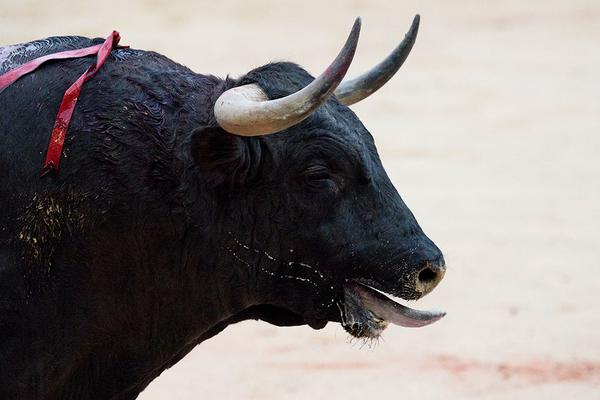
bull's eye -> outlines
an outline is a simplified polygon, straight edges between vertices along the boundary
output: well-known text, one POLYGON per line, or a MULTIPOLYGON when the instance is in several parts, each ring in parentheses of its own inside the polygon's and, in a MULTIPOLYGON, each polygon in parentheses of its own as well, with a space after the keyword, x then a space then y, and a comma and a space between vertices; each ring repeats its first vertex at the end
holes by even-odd
POLYGON ((337 186, 334 178, 330 170, 326 166, 322 165, 314 165, 309 167, 304 171, 303 176, 305 184, 311 189, 321 191, 332 191, 337 192, 337 186))
POLYGON ((306 169, 305 173, 304 174, 305 178, 309 180, 320 180, 331 179, 331 175, 327 167, 319 165, 315 166, 312 166, 306 169))

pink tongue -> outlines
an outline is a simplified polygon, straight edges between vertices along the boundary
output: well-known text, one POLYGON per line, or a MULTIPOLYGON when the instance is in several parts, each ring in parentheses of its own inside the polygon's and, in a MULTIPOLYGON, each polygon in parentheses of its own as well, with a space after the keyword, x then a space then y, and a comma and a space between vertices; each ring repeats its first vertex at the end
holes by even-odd
POLYGON ((423 311, 412 309, 397 303, 377 291, 363 285, 355 283, 347 283, 359 296, 365 307, 369 310, 376 316, 393 324, 405 327, 422 327, 433 323, 444 317, 446 313, 442 311, 423 311))

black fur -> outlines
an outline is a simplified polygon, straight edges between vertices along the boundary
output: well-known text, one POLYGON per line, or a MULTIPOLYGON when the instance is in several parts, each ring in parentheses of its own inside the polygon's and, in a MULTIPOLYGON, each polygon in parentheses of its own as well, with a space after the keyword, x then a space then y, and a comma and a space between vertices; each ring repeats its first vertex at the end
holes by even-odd
MULTIPOLYGON (((128 49, 116 49, 97 75, 85 85, 71 124, 58 175, 39 177, 53 122, 65 89, 93 62, 93 57, 51 62, 0 92, 0 399, 133 399, 161 372, 178 361, 197 344, 221 331, 229 324, 246 319, 261 319, 277 325, 308 324, 318 329, 330 321, 341 322, 338 305, 343 299, 343 283, 348 278, 367 278, 392 293, 411 299, 417 296, 405 280, 426 261, 442 262, 441 252, 423 233, 385 174, 371 137, 355 115, 333 98, 299 125, 274 135, 251 138, 232 136, 218 127, 213 114, 213 103, 224 90, 244 83, 258 83, 272 99, 285 96, 307 85, 314 78, 291 62, 267 64, 236 80, 199 75, 157 53, 128 49)), ((38 51, 15 58, 21 63, 42 54, 89 46, 96 41, 83 38, 50 38, 40 44, 38 51)))

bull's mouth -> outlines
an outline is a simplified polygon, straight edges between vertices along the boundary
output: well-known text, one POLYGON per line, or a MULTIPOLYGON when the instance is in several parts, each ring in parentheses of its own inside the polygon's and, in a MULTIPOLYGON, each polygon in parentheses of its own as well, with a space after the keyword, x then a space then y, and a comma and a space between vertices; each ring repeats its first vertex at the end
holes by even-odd
POLYGON ((349 281, 344 284, 344 301, 342 313, 342 324, 345 330, 355 337, 361 338, 377 338, 390 323, 405 327, 422 327, 433 323, 445 316, 446 312, 434 310, 426 311, 416 310, 400 304, 378 290, 364 284, 354 281, 349 281))

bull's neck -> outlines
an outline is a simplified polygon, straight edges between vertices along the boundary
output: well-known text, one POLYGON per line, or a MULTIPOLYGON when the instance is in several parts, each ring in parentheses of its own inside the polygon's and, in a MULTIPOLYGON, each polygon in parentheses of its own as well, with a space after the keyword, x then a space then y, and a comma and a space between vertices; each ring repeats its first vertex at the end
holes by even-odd
MULTIPOLYGON (((246 308, 253 304, 249 286, 249 271, 234 266, 231 258, 221 252, 211 239, 191 228, 182 231, 182 235, 161 233, 160 242, 154 242, 151 236, 132 237, 129 232, 121 237, 98 232, 101 237, 113 237, 114 242, 121 242, 121 247, 105 240, 106 251, 102 251, 102 258, 92 259, 86 264, 61 266, 66 269, 81 268, 78 272, 89 283, 77 290, 96 293, 98 297, 86 296, 90 303, 83 303, 86 297, 72 292, 61 294, 64 298, 59 302, 68 308, 48 312, 48 318, 61 322, 56 324, 69 329, 50 332, 43 329, 48 319, 32 322, 31 331, 39 333, 39 338, 32 342, 39 344, 39 349, 30 349, 31 354, 46 354, 48 347, 59 357, 47 358, 47 365, 36 372, 49 379, 32 390, 43 398, 63 398, 75 393, 86 398, 135 398, 140 391, 165 369, 175 364, 198 344, 222 330, 246 308), (48 393, 46 388, 60 387, 60 393, 48 393), (132 257, 132 248, 139 252, 132 257), (76 310, 88 310, 85 315, 76 310), (103 304, 98 308, 100 298, 103 304)), ((43 361, 36 356, 36 362, 43 361)))

